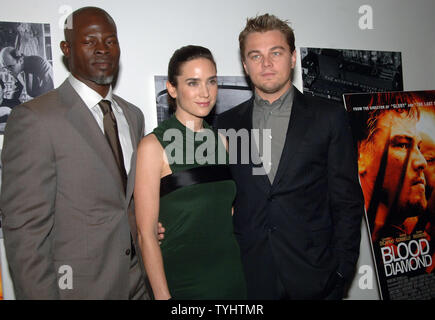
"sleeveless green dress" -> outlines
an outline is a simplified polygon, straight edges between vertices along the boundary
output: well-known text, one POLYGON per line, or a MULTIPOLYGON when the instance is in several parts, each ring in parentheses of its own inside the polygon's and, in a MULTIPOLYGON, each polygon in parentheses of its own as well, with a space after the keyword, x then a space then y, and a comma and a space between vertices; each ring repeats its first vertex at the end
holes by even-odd
POLYGON ((187 300, 200 299, 204 300, 221 299, 246 299, 246 288, 244 275, 242 269, 239 247, 233 232, 231 209, 236 192, 235 183, 228 174, 228 155, 222 142, 216 133, 204 122, 208 138, 203 132, 195 132, 185 127, 174 115, 159 125, 153 132, 164 148, 169 161, 172 174, 161 179, 159 220, 165 228, 165 238, 161 244, 164 267, 169 289, 173 298, 187 300), (205 150, 204 145, 209 146, 205 150))

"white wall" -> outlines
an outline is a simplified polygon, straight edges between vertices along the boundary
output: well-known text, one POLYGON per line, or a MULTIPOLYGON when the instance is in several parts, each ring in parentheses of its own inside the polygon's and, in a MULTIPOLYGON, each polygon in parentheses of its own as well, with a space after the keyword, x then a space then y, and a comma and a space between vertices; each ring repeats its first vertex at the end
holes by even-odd
POLYGON ((13 284, 10 275, 8 265, 6 258, 6 256, 4 244, 4 240, 0 237, 0 263, 1 271, 0 269, 2 283, 3 295, 4 300, 15 300, 15 294, 13 288, 13 284))
MULTIPOLYGON (((153 76, 166 74, 167 64, 174 50, 186 44, 198 44, 210 48, 215 55, 219 75, 243 75, 238 53, 238 35, 245 23, 247 17, 268 12, 290 21, 295 30, 297 47, 322 47, 346 49, 401 51, 402 55, 405 90, 418 90, 435 89, 435 18, 435 1, 431 0, 330 0, 326 1, 316 0, 297 1, 293 0, 183 0, 150 1, 146 0, 96 0, 92 1, 72 0, 49 0, 39 1, 29 0, 11 1, 1 0, 0 21, 51 23, 54 64, 55 86, 59 85, 68 74, 61 61, 61 54, 58 44, 63 38, 63 32, 59 26, 66 16, 61 9, 68 5, 74 10, 83 6, 90 5, 102 7, 112 15, 116 22, 122 50, 121 59, 121 71, 116 89, 117 93, 143 109, 148 132, 157 125, 153 76), (370 5, 373 10, 373 30, 360 30, 358 23, 360 16, 358 9, 363 5, 370 5)), ((361 275, 357 273, 349 294, 349 299, 379 299, 374 278, 374 289, 361 290, 358 285, 361 275)), ((373 267, 364 223, 359 266, 368 265, 373 267)), ((300 67, 296 67, 295 85, 302 90, 300 67)))

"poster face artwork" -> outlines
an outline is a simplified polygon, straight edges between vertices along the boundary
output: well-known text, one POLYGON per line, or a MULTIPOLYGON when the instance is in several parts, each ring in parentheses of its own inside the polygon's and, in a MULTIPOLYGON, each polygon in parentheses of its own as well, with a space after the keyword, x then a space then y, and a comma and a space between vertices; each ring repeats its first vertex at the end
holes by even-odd
POLYGON ((435 299, 435 252, 434 248, 435 228, 435 91, 411 91, 409 92, 390 92, 366 94, 344 94, 344 102, 348 112, 355 141, 358 147, 358 167, 360 180, 365 199, 366 217, 382 298, 388 300, 417 299, 435 299))
POLYGON ((18 105, 42 94, 54 89, 52 63, 50 24, 39 23, 11 22, 0 22, 0 134, 3 134, 8 116, 13 108, 18 105))

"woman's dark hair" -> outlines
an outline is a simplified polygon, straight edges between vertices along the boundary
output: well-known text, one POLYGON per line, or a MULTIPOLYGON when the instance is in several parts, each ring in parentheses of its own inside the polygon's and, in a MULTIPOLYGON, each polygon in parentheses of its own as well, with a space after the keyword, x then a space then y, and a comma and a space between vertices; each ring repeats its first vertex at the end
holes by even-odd
MULTIPOLYGON (((175 87, 177 86, 177 76, 179 76, 181 72, 181 68, 183 64, 189 61, 194 60, 199 58, 203 58, 207 59, 212 62, 216 69, 216 63, 210 50, 204 47, 200 46, 193 45, 189 45, 180 48, 175 51, 170 60, 168 66, 168 79, 169 83, 175 87)), ((176 105, 175 99, 168 94, 168 101, 171 111, 175 111, 176 105)))

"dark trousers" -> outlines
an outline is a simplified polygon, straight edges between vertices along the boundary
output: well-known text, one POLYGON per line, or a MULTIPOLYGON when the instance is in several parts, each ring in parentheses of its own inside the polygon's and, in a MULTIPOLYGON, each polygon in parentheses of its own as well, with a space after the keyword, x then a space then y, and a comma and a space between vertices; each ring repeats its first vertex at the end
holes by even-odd
MULTIPOLYGON (((340 280, 332 290, 325 298, 324 296, 324 300, 341 300, 343 299, 344 291, 344 285, 340 280)), ((291 297, 287 292, 279 276, 277 276, 276 283, 276 300, 291 300, 291 297)))

